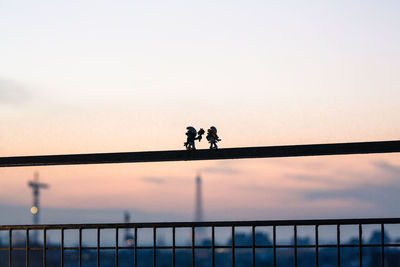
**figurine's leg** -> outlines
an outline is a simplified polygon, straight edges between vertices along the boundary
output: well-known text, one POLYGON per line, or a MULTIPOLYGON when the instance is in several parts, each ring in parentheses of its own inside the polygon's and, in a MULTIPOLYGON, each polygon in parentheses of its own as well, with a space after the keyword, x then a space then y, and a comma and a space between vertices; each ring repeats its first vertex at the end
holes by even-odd
POLYGON ((196 149, 195 146, 194 142, 190 142, 189 145, 189 149, 187 150, 195 150, 196 149))

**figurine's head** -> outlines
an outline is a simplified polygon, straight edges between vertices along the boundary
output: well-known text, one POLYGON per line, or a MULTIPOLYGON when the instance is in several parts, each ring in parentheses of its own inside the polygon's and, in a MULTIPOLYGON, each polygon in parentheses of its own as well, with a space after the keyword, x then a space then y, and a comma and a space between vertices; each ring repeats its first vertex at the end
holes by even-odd
POLYGON ((187 131, 196 135, 197 133, 196 129, 194 127, 190 126, 186 127, 187 131))
POLYGON ((217 131, 216 127, 212 126, 211 125, 210 129, 212 132, 217 133, 217 131))

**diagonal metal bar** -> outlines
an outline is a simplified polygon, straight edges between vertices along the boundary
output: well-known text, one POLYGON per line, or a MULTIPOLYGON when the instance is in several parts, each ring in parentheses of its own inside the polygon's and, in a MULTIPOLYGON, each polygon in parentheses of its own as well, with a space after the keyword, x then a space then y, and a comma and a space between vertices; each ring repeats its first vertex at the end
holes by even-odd
POLYGON ((338 155, 358 154, 381 153, 391 153, 400 152, 400 141, 384 141, 368 142, 346 143, 314 144, 256 147, 229 148, 213 150, 205 149, 192 151, 180 150, 161 151, 135 152, 103 153, 55 155, 29 156, 0 157, 0 167, 40 166, 47 165, 65 165, 88 164, 123 163, 147 162, 182 161, 205 160, 238 159, 249 158, 267 158, 286 157, 309 156, 338 155))

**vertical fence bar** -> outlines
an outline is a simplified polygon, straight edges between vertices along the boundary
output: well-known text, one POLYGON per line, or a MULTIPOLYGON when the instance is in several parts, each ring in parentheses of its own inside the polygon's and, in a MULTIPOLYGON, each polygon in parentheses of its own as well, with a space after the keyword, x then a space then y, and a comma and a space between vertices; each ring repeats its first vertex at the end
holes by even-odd
POLYGON ((26 255, 25 259, 26 263, 25 266, 28 267, 29 267, 29 228, 27 228, 26 231, 26 253, 25 257, 26 255))
POLYGON ((276 225, 273 225, 273 266, 276 267, 276 225))
POLYGON ((100 267, 100 229, 99 227, 95 230, 97 230, 97 243, 96 245, 97 253, 96 257, 97 255, 97 267, 100 267))
POLYGON ((176 242, 176 238, 175 234, 176 230, 174 226, 172 228, 172 267, 175 267, 175 255, 176 251, 175 250, 176 242))
POLYGON ((44 228, 43 231, 43 267, 46 267, 46 248, 47 244, 46 239, 46 228, 44 228))
POLYGON ((117 226, 115 230, 116 231, 115 238, 115 267, 118 267, 118 263, 119 251, 119 235, 118 231, 119 233, 119 229, 117 226))
POLYGON ((362 259, 362 226, 363 225, 359 224, 359 266, 362 267, 362 262, 363 264, 362 259))
POLYGON ((64 267, 64 228, 61 228, 61 267, 64 267))
POLYGON ((236 227, 232 226, 232 267, 236 266, 235 265, 235 228, 236 227))
POLYGON ((252 229, 252 267, 255 267, 256 263, 255 252, 255 227, 253 224, 252 229))
POLYGON ((384 253, 384 224, 381 224, 381 266, 384 267, 385 260, 384 253))
POLYGON ((9 267, 13 266, 12 265, 12 229, 10 229, 9 232, 9 243, 8 248, 9 260, 8 258, 9 262, 9 267))
POLYGON ((134 267, 138 266, 137 265, 137 227, 135 227, 134 230, 134 267))
POLYGON ((315 250, 316 248, 315 255, 315 266, 318 267, 319 265, 319 225, 317 225, 319 224, 315 225, 315 250))
POLYGON ((337 266, 340 267, 341 264, 340 259, 341 254, 340 253, 340 226, 338 223, 337 228, 337 266))
POLYGON ((79 238, 79 242, 78 253, 79 267, 83 266, 82 265, 82 228, 80 227, 78 231, 79 238))
POLYGON ((297 267, 297 225, 294 225, 294 267, 297 267))
POLYGON ((212 235, 211 239, 212 237, 211 243, 212 249, 211 247, 212 251, 212 267, 216 266, 215 265, 215 226, 212 226, 211 231, 212 231, 211 235, 212 235))
POLYGON ((195 265, 195 229, 193 225, 192 228, 192 248, 191 246, 192 250, 192 266, 194 267, 195 265))
POLYGON ((153 227, 153 267, 156 267, 156 227, 153 227))

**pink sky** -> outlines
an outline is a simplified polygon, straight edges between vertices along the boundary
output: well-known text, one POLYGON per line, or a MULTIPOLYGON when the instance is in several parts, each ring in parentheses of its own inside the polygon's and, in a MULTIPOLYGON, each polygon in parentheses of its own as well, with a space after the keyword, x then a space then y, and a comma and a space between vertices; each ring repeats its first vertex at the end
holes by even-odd
MULTIPOLYGON (((161 1, 140 3, 124 0, 111 4, 106 1, 94 1, 55 3, 47 1, 41 4, 24 1, 0 3, 0 156, 132 151, 172 150, 183 149, 185 128, 190 125, 197 128, 215 125, 222 140, 220 147, 233 147, 385 140, 398 140, 400 135, 400 33, 400 4, 395 1, 365 1, 361 3, 344 1, 300 3, 294 0, 281 2, 267 1, 201 2, 161 1)), ((100 208, 136 208, 151 212, 181 212, 191 218, 194 196, 194 177, 200 170, 204 180, 204 202, 207 218, 280 218, 311 217, 396 216, 399 160, 397 154, 383 155, 220 161, 0 169, 0 205, 30 205, 31 193, 26 184, 36 170, 40 172, 42 180, 51 184, 51 189, 44 191, 42 197, 43 207, 100 208)), ((207 148, 206 141, 197 146, 207 148)))
POLYGON ((172 163, 114 164, 107 165, 7 168, 1 170, 0 186, 3 190, 0 199, 1 203, 8 205, 29 206, 31 202, 31 192, 26 183, 31 179, 34 171, 40 171, 42 181, 50 184, 50 190, 43 190, 41 202, 45 208, 99 209, 140 210, 153 213, 176 213, 187 218, 192 218, 194 206, 194 177, 199 171, 203 179, 203 194, 206 219, 267 219, 333 217, 346 217, 350 216, 365 217, 384 216, 388 217, 400 215, 393 199, 397 198, 397 191, 399 187, 400 163, 396 154, 383 155, 339 156, 280 159, 236 160, 172 163), (382 200, 382 192, 387 188, 394 188, 385 194, 386 199, 382 200))

